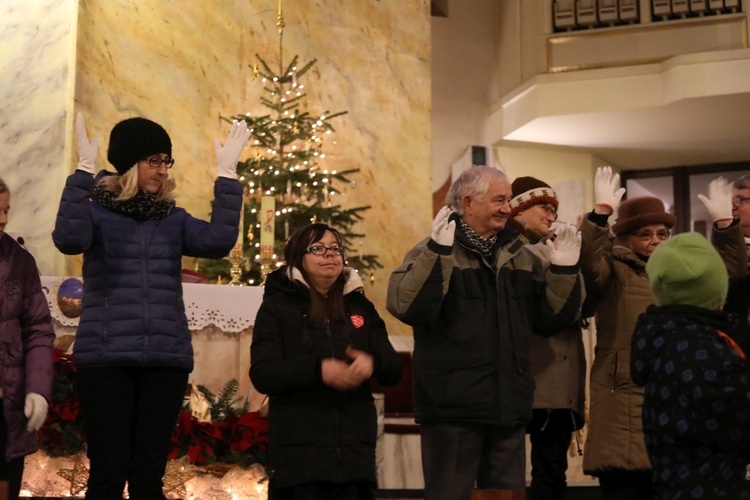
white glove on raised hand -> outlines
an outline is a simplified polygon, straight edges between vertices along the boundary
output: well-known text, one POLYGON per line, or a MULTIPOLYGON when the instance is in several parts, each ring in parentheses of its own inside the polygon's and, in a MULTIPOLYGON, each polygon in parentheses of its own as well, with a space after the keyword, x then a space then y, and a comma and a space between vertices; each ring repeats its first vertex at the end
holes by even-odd
POLYGON ((98 150, 99 144, 97 139, 89 140, 87 134, 83 115, 79 112, 76 117, 75 126, 75 131, 77 140, 79 157, 77 169, 91 174, 95 174, 95 163, 98 150))
POLYGON ((581 235, 574 226, 567 225, 561 227, 556 230, 556 237, 555 241, 547 240, 546 244, 553 247, 550 255, 550 263, 561 266, 571 266, 576 264, 579 260, 581 247, 581 235))
POLYGON ((706 207, 711 216, 715 222, 722 220, 733 220, 732 209, 732 200, 734 193, 734 189, 731 183, 723 177, 719 177, 708 184, 708 197, 701 194, 697 195, 700 200, 706 207))
POLYGON ((431 236, 432 240, 443 246, 452 246, 454 242, 456 223, 455 221, 448 221, 453 211, 445 205, 438 213, 433 222, 433 226, 431 236))
POLYGON ((611 167, 606 166, 597 168, 594 181, 595 201, 595 205, 604 205, 610 207, 613 214, 625 192, 625 188, 620 187, 620 175, 616 174, 613 176, 611 167))
POLYGON ((234 120, 226 141, 223 147, 219 139, 214 139, 215 150, 218 169, 218 176, 234 179, 237 179, 236 167, 241 153, 245 146, 250 136, 250 132, 245 121, 240 121, 234 120))
POLYGON ((24 413, 28 419, 27 428, 28 432, 35 432, 39 430, 43 424, 46 418, 48 410, 48 404, 45 398, 39 394, 35 393, 28 393, 25 398, 24 413))

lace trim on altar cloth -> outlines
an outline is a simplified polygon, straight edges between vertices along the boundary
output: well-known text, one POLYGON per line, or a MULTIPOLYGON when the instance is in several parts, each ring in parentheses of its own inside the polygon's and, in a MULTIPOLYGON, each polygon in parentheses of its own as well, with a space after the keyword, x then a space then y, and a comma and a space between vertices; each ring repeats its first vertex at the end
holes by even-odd
MULTIPOLYGON (((263 296, 264 287, 199 284, 183 283, 183 300, 190 330, 195 331, 212 325, 225 332, 237 333, 247 329, 253 324, 263 296)), ((45 293, 52 317, 64 326, 78 326, 78 317, 70 317, 62 312, 58 303, 58 293, 60 286, 67 277, 55 277, 43 276, 41 279, 43 292, 45 293)))

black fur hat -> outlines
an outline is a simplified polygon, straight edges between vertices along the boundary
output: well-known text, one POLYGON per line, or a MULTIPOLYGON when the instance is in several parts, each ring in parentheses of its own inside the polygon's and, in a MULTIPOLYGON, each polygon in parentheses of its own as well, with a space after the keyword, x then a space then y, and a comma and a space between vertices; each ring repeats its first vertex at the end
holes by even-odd
POLYGON ((116 169, 119 174, 123 175, 129 170, 140 160, 155 154, 162 153, 172 156, 172 144, 169 136, 163 127, 153 121, 143 118, 137 117, 123 120, 115 125, 110 134, 109 145, 107 159, 116 169))

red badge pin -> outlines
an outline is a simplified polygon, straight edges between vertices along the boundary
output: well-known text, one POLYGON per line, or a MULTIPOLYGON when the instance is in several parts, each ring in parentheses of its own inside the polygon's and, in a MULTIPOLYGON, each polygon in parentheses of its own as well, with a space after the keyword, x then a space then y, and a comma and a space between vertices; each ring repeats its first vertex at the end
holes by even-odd
POLYGON ((350 320, 354 327, 358 329, 362 327, 363 326, 365 321, 363 317, 359 315, 350 315, 350 320))

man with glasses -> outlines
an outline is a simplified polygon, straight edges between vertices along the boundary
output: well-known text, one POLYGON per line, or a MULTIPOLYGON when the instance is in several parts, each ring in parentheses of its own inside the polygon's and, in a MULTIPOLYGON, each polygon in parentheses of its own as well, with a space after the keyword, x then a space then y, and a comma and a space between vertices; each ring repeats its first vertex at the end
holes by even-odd
MULTIPOLYGON (((532 420, 527 428, 531 443, 531 480, 529 500, 563 500, 566 495, 566 472, 568 465, 567 455, 572 433, 584 426, 584 415, 586 366, 585 354, 579 322, 576 317, 562 332, 550 337, 534 336, 530 355, 532 375, 536 386, 534 394, 532 420)), ((532 177, 519 177, 512 182, 511 216, 508 225, 523 234, 531 244, 527 247, 540 257, 545 268, 550 265, 549 248, 544 241, 554 236, 553 225, 557 219, 558 200, 554 189, 542 181, 532 177)))
POLYGON ((618 499, 639 500, 652 497, 651 466, 646 450, 641 415, 644 392, 631 381, 630 370, 631 339, 638 316, 655 301, 645 269, 646 264, 656 248, 668 238, 676 218, 665 210, 663 202, 655 197, 636 197, 619 203, 625 192, 620 186, 619 174, 613 175, 611 167, 599 167, 595 177, 595 208, 581 223, 582 242, 581 267, 586 285, 587 299, 597 303, 595 318, 596 322, 597 340, 590 381, 590 416, 583 463, 584 473, 599 477, 601 494, 604 500, 618 499), (617 218, 611 228, 615 238, 610 238, 609 218, 616 210, 617 218))
POLYGON ((431 235, 408 252, 401 266, 391 274, 386 307, 393 315, 414 328, 414 396, 416 420, 421 426, 422 461, 425 483, 425 498, 432 500, 467 500, 472 488, 524 491, 525 485, 525 428, 530 418, 534 384, 528 363, 533 334, 553 335, 569 325, 579 316, 582 300, 582 285, 578 270, 581 238, 571 226, 561 231, 549 255, 550 266, 544 269, 518 232, 505 226, 510 216, 512 192, 509 180, 500 170, 479 165, 463 172, 450 187, 445 206, 436 214, 431 235))
POLYGON ((730 284, 724 311, 732 314, 737 322, 733 335, 745 352, 750 351, 750 324, 748 316, 750 309, 750 269, 748 269, 748 256, 750 252, 750 175, 744 175, 732 183, 721 177, 710 182, 708 188, 708 196, 699 193, 698 198, 703 202, 713 220, 711 239, 726 265, 730 280, 730 284))

